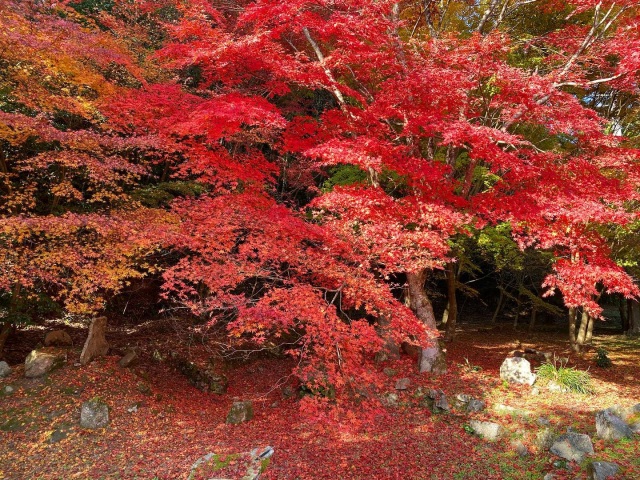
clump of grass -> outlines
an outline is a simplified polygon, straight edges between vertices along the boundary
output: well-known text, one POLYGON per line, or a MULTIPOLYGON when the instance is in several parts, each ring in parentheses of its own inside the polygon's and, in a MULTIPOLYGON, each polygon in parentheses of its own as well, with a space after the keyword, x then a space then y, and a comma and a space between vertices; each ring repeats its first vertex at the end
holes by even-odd
POLYGON ((462 370, 469 373, 473 373, 482 371, 482 367, 481 366, 472 364, 466 356, 464 359, 464 363, 457 363, 461 370, 462 370))
POLYGON ((603 348, 598 348, 596 352, 596 356, 595 361, 597 366, 603 368, 609 368, 612 366, 612 362, 610 358, 608 356, 608 352, 603 348))
POLYGON ((591 378, 590 374, 586 371, 577 370, 573 367, 567 367, 563 365, 558 366, 554 363, 545 363, 535 369, 539 378, 548 382, 553 381, 572 392, 587 394, 592 393, 591 378))

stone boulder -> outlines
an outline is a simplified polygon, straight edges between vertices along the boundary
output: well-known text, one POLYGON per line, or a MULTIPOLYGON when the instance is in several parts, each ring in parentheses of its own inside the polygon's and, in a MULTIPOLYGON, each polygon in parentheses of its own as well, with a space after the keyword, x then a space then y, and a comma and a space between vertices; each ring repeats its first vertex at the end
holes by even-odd
POLYGON ((44 346, 52 346, 65 347, 72 346, 72 340, 70 336, 66 331, 62 330, 54 330, 46 334, 44 341, 44 346))
POLYGON ((530 454, 529 450, 526 445, 522 442, 523 441, 518 439, 511 442, 511 446, 514 452, 518 454, 521 458, 528 456, 530 454))
POLYGON ((137 352, 133 349, 129 348, 125 353, 123 357, 119 360, 118 365, 123 368, 127 368, 133 365, 134 365, 138 358, 137 352))
POLYGON ((608 462, 592 462, 588 468, 588 480, 604 480, 615 477, 619 470, 618 465, 608 462))
POLYGON ((412 381, 408 378, 401 378, 396 382, 395 387, 396 390, 407 390, 411 382, 412 381))
POLYGON ((231 424, 238 424, 243 423, 249 421, 253 418, 253 406, 252 402, 248 401, 235 401, 232 406, 227 416, 226 423, 231 424))
POLYGON ((536 379, 536 375, 531 370, 531 365, 529 361, 524 358, 516 357, 511 357, 505 359, 500 368, 500 378, 509 383, 515 383, 533 385, 536 379))
POLYGON ((448 412, 451 410, 446 394, 441 390, 429 389, 423 401, 423 406, 430 408, 433 412, 437 413, 448 412))
POLYGON ((81 427, 91 429, 105 428, 109 423, 109 409, 107 404, 99 398, 95 398, 83 403, 81 409, 80 423, 81 427))
POLYGON ((558 436, 550 427, 546 427, 537 432, 534 442, 534 446, 535 445, 539 451, 545 450, 549 450, 551 448, 558 436))
POLYGON ((88 335, 80 356, 80 364, 85 365, 98 357, 104 356, 108 353, 109 345, 106 339, 107 317, 97 317, 90 324, 88 335))
POLYGON ((484 401, 473 398, 468 402, 466 410, 470 413, 479 412, 485 409, 486 408, 486 404, 484 401))
POLYGON ((192 465, 187 480, 193 480, 196 478, 202 478, 203 474, 212 480, 225 480, 229 476, 227 468, 231 467, 234 471, 236 478, 238 478, 238 470, 245 469, 244 474, 240 480, 258 480, 269 464, 269 460, 275 451, 272 447, 267 447, 263 449, 254 448, 251 452, 247 452, 225 455, 218 455, 212 452, 207 454, 200 458, 192 465), (214 477, 210 477, 211 473, 214 473, 214 477))
POLYGON ((478 435, 484 439, 491 441, 496 441, 502 436, 504 432, 504 428, 500 425, 496 423, 492 422, 475 420, 471 420, 469 424, 474 433, 478 435))
POLYGON ((182 374, 188 379, 190 383, 200 390, 217 394, 224 394, 228 386, 228 379, 222 372, 224 365, 219 365, 214 361, 210 359, 209 363, 206 365, 197 364, 184 357, 172 352, 169 358, 170 363, 182 374))
POLYGON ((607 409, 596 412, 596 430, 598 437, 599 437, 605 440, 619 440, 623 438, 629 438, 633 436, 633 429, 621 418, 613 413, 612 409, 607 409))
POLYGON ((569 432, 558 437, 554 442, 550 449, 551 453, 570 461, 574 461, 580 463, 586 455, 590 455, 594 453, 592 441, 588 435, 569 432))
POLYGON ((474 398, 469 395, 465 394, 457 394, 454 400, 454 406, 460 410, 464 410, 468 413, 474 413, 482 411, 486 408, 486 404, 484 401, 474 398))
POLYGON ((66 359, 65 352, 49 347, 33 350, 27 357, 25 361, 25 377, 30 378, 40 377, 62 366, 66 359))
POLYGON ((443 374, 447 372, 446 361, 445 355, 442 349, 435 345, 434 347, 422 348, 419 357, 419 369, 420 373, 430 372, 436 374, 443 374))
POLYGON ((3 361, 0 361, 0 378, 6 377, 10 375, 12 371, 11 367, 9 366, 7 362, 3 361))

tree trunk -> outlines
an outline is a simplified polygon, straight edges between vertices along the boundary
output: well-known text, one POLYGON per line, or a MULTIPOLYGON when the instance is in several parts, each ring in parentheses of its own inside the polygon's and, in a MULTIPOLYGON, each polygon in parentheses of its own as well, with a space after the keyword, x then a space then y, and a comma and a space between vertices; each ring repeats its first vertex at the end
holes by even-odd
POLYGON ((528 327, 529 332, 532 332, 534 330, 536 321, 537 314, 537 310, 535 306, 532 309, 529 325, 529 329, 528 327))
POLYGON ((457 320, 457 309, 456 286, 457 275, 456 274, 456 268, 454 262, 447 263, 447 279, 448 301, 448 317, 446 325, 446 331, 444 339, 446 343, 454 340, 457 320))
POLYGON ((577 334, 576 343, 579 347, 584 346, 585 342, 589 320, 590 317, 586 310, 583 309, 580 322, 579 329, 577 334))
POLYGON ((635 300, 629 300, 629 319, 630 327, 627 333, 630 334, 640 334, 640 303, 635 300))
POLYGON ((0 359, 4 358, 4 347, 6 343, 7 339, 11 333, 13 329, 13 325, 9 322, 3 322, 0 331, 0 359))
POLYGON ((587 344, 591 344, 592 342, 593 331, 595 320, 592 316, 589 316, 589 320, 586 334, 585 343, 587 344))
MULTIPOLYGON (((409 301, 409 306, 414 313, 429 329, 436 330, 436 322, 435 317, 431 303, 424 289, 424 285, 427 277, 427 269, 416 272, 407 273, 407 277, 409 301)), ((426 372, 432 372, 438 374, 446 372, 446 364, 443 351, 438 342, 434 340, 434 345, 428 347, 422 346, 419 358, 419 370, 421 373, 426 372)))
POLYGON ((518 325, 521 307, 521 295, 519 292, 518 295, 516 299, 516 314, 514 320, 513 326, 514 330, 516 329, 518 325))
POLYGON ((388 319, 383 317, 378 320, 377 334, 384 340, 384 345, 381 351, 377 352, 375 359, 378 362, 383 362, 391 359, 395 359, 399 358, 400 352, 400 347, 393 338, 390 332, 389 321, 388 319))
POLYGON ((13 319, 18 310, 20 301, 21 285, 20 283, 15 283, 12 289, 11 298, 8 311, 9 317, 8 321, 2 323, 2 327, 0 330, 0 358, 3 358, 4 347, 8 338, 15 327, 13 319))
POLYGON ((501 287, 499 287, 500 293, 497 306, 495 310, 492 318, 491 321, 492 324, 495 324, 500 311, 503 305, 505 295, 504 294, 504 289, 501 287))
POLYGON ((569 308, 569 336, 571 349, 577 353, 580 349, 576 343, 576 322, 577 312, 575 308, 569 308))
POLYGON ((630 323, 628 313, 627 305, 627 301, 624 296, 621 295, 619 301, 619 313, 622 327, 622 331, 625 332, 630 329, 630 323))

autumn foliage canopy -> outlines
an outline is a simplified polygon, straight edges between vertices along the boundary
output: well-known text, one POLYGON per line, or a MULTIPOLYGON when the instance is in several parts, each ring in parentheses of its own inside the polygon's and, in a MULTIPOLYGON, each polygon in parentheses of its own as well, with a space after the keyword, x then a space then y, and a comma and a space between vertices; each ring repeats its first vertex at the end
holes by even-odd
POLYGON ((640 88, 640 10, 636 1, 542 0, 396 2, 360 0, 318 1, 109 1, 55 2, 8 0, 0 8, 0 287, 8 321, 22 303, 44 294, 79 316, 96 313, 132 279, 161 274, 163 303, 185 308, 211 325, 224 326, 229 344, 279 345, 300 360, 294 372, 307 387, 331 399, 369 395, 362 387, 381 381, 374 360, 390 343, 427 344, 437 333, 406 305, 396 284, 411 273, 436 271, 456 260, 453 237, 471 236, 490 226, 504 225, 522 250, 547 251, 554 260, 543 285, 547 295, 560 294, 565 305, 600 315, 597 299, 601 291, 632 297, 639 291, 612 253, 608 232, 636 222, 640 155, 629 138, 634 128, 633 111, 615 105, 636 105, 640 88))

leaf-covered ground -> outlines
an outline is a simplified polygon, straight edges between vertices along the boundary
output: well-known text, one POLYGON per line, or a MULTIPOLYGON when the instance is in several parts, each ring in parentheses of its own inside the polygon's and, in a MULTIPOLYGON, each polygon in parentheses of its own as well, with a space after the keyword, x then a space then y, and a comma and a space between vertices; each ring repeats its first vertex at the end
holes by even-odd
MULTIPOLYGON (((170 329, 162 336, 122 331, 112 332, 113 345, 142 344, 142 362, 130 369, 119 368, 117 354, 82 367, 76 364, 80 348, 71 348, 66 366, 42 379, 24 379, 22 366, 16 365, 10 377, 0 380, 0 390, 11 384, 15 392, 0 395, 0 479, 185 479, 194 461, 211 451, 223 456, 270 445, 276 450, 263 479, 467 479, 539 479, 551 471, 558 478, 586 478, 585 465, 568 464, 535 446, 539 415, 550 419, 553 429, 562 434, 569 426, 594 437, 595 454, 591 459, 615 461, 623 468, 619 478, 640 478, 640 438, 619 442, 604 442, 595 438, 594 411, 617 404, 627 406, 640 402, 638 375, 640 340, 611 335, 597 335, 596 344, 606 347, 614 365, 610 370, 595 367, 593 350, 581 357, 569 355, 563 333, 527 335, 504 327, 494 329, 465 327, 456 342, 448 346, 449 374, 438 377, 417 374, 409 357, 389 375, 389 391, 399 394, 399 404, 375 415, 366 426, 348 421, 332 425, 303 416, 297 396, 285 397, 282 386, 286 386, 290 360, 266 357, 235 365, 229 373, 230 385, 226 395, 206 394, 194 388, 163 359, 179 345, 170 329), (551 393, 542 387, 536 396, 529 387, 505 386, 499 379, 499 366, 507 354, 516 348, 534 347, 571 358, 568 364, 591 370, 596 394, 551 393), (432 414, 415 394, 420 387, 442 389, 451 398, 457 393, 466 393, 487 402, 487 410, 474 417, 495 421, 508 428, 509 435, 494 443, 485 442, 464 429, 471 416, 454 409, 450 414, 432 414), (81 402, 98 396, 110 405, 111 422, 107 428, 91 432, 78 426, 81 402), (255 419, 242 425, 227 425, 224 420, 234 398, 254 401, 255 419), (510 444, 519 438, 531 452, 522 459, 510 444), (404 376, 412 379, 408 391, 394 392, 395 381, 404 376)), ((10 356, 16 359, 35 346, 43 332, 33 331, 19 334, 10 356)), ((79 329, 73 337, 79 345, 84 333, 79 329)), ((197 356, 203 347, 193 347, 192 353, 197 356)))

